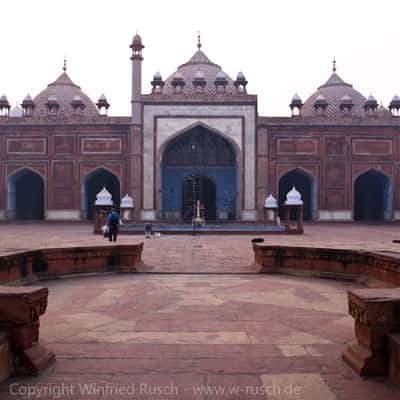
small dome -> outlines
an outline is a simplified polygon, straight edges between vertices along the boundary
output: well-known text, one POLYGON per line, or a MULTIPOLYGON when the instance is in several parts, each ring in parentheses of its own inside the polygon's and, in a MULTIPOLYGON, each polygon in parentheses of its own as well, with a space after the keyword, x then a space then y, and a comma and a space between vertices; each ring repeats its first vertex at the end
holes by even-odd
POLYGON ((301 194, 296 190, 294 186, 293 187, 287 194, 286 197, 285 205, 303 205, 303 200, 302 202, 301 194))
POLYGON ((9 117, 20 118, 18 117, 23 117, 23 110, 17 105, 11 109, 9 113, 9 117))
POLYGON ((135 208, 133 198, 127 194, 121 199, 120 208, 135 208))
POLYGON ((157 70, 153 77, 153 80, 162 80, 162 76, 160 72, 158 71, 157 70))
POLYGON ((100 102, 107 102, 107 97, 103 94, 102 93, 98 100, 100 102))
POLYGON ((371 94, 370 94, 367 99, 368 102, 376 102, 376 101, 375 97, 371 94))
POLYGON ((321 94, 317 96, 316 101, 316 102, 320 101, 322 102, 326 101, 326 98, 322 95, 321 94))
POLYGON ((143 45, 142 44, 142 40, 141 36, 137 33, 136 33, 133 38, 132 43, 133 44, 143 45))
POLYGON ((302 101, 299 95, 297 93, 293 95, 292 100, 293 101, 302 101))
POLYGON ((278 206, 276 198, 270 194, 266 197, 264 204, 264 208, 277 208, 278 206))
POLYGON ((24 99, 24 100, 22 101, 29 102, 33 101, 31 96, 28 94, 24 99))
POLYGON ((205 77, 204 78, 204 73, 200 70, 198 70, 195 75, 194 78, 197 79, 204 79, 205 77))
POLYGON ((236 78, 238 80, 246 80, 246 78, 243 72, 241 71, 239 71, 236 78))
POLYGON ((73 99, 73 101, 77 101, 78 102, 82 101, 81 97, 79 95, 75 95, 73 99))
POLYGON ((179 80, 183 80, 183 78, 184 78, 182 73, 179 71, 178 71, 174 74, 173 79, 179 80))
POLYGON ((396 94, 395 94, 392 99, 392 101, 400 101, 400 97, 396 94))
POLYGON ((223 80, 227 79, 226 78, 226 77, 225 73, 221 70, 216 74, 216 79, 223 80))
POLYGON ((113 205, 112 195, 109 193, 105 187, 103 187, 103 188, 96 196, 95 206, 96 205, 113 205))
POLYGON ((9 103, 7 97, 4 95, 3 94, 0 98, 0 104, 3 106, 9 106, 9 103))

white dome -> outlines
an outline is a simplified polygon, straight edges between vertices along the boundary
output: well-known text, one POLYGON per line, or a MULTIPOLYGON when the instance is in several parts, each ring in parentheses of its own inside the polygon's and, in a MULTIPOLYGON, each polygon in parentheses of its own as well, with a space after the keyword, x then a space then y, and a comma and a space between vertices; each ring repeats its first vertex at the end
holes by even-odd
POLYGON ((126 194, 122 199, 120 204, 120 208, 134 208, 134 203, 133 198, 126 194))
POLYGON ((160 72, 158 71, 157 70, 153 77, 153 80, 162 80, 162 76, 160 72))
POLYGON ((301 98, 300 97, 297 93, 293 95, 292 100, 293 101, 301 101, 301 98))
POLYGON ((96 196, 95 206, 96 205, 113 205, 112 195, 109 193, 105 187, 103 187, 103 188, 96 196))
POLYGON ((264 204, 264 208, 277 208, 278 206, 276 198, 270 194, 266 197, 264 204))
POLYGON ((292 190, 287 193, 286 198, 285 205, 303 205, 303 200, 302 202, 301 194, 296 190, 294 186, 293 186, 292 190))
POLYGON ((221 70, 216 74, 216 78, 219 79, 226 79, 226 77, 225 73, 221 70))

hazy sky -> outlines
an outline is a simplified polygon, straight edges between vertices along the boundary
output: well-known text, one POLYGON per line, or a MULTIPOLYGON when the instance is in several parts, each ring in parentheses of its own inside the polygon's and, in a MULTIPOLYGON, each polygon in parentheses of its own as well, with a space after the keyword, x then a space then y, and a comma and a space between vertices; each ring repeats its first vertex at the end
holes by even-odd
POLYGON ((342 0, 260 1, 190 0, 181 1, 169 0, 116 0, 112 1, 96 0, 25 0, 3 1, 0 10, 1 47, 0 78, 0 95, 4 93, 12 104, 20 103, 27 93, 35 95, 58 77, 62 70, 64 53, 68 61, 68 74, 95 102, 103 91, 111 103, 110 115, 128 115, 130 110, 131 67, 129 46, 136 31, 141 35, 145 46, 143 68, 143 92, 148 94, 153 73, 158 69, 165 78, 175 71, 178 65, 187 61, 196 50, 197 30, 201 30, 202 50, 230 76, 235 77, 239 69, 244 72, 249 82, 248 93, 258 94, 259 115, 289 115, 289 102, 296 91, 304 100, 330 77, 332 57, 336 57, 339 75, 367 97, 371 93, 386 105, 395 93, 400 93, 400 0, 342 0))

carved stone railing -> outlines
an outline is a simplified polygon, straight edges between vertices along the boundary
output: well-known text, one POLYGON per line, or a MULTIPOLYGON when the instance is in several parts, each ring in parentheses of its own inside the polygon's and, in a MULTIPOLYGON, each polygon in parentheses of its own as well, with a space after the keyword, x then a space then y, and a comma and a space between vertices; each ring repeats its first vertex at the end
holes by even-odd
POLYGON ((390 350, 388 346, 388 334, 395 332, 400 332, 400 288, 394 288, 392 289, 362 289, 349 291, 348 295, 349 307, 349 313, 355 320, 355 334, 357 342, 349 345, 343 354, 343 358, 356 372, 362 376, 380 376, 389 374, 389 366, 390 350))
POLYGON ((48 288, 26 287, 20 287, 0 286, 0 327, 7 332, 13 360, 13 368, 16 374, 21 375, 37 375, 45 369, 55 361, 55 354, 39 343, 39 329, 40 323, 38 318, 45 313, 47 306, 48 288))
POLYGON ((355 320, 355 334, 357 341, 348 346, 343 354, 343 359, 359 374, 363 376, 389 376, 392 382, 400 385, 400 253, 385 254, 368 251, 286 246, 270 246, 253 243, 256 264, 260 266, 259 273, 275 273, 304 274, 313 276, 342 279, 357 279, 361 277, 374 283, 379 281, 379 284, 388 287, 383 289, 365 289, 353 290, 348 293, 349 312, 355 320))

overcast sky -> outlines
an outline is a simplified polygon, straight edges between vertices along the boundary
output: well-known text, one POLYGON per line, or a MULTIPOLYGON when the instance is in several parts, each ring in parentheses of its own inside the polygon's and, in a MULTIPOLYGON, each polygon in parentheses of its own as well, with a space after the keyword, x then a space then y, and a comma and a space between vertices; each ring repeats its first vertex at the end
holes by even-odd
POLYGON ((333 55, 337 61, 337 73, 367 97, 371 93, 386 105, 395 93, 400 93, 400 0, 335 0, 268 1, 202 0, 195 1, 155 0, 63 0, 13 0, 3 1, 0 10, 1 53, 0 64, 0 94, 6 94, 11 104, 20 103, 27 93, 35 95, 58 77, 62 71, 63 57, 67 56, 68 74, 95 102, 103 91, 111 103, 110 115, 128 115, 130 110, 131 67, 129 46, 136 31, 141 35, 145 46, 143 68, 143 93, 149 92, 151 79, 157 69, 165 78, 175 71, 177 66, 187 61, 196 50, 197 30, 201 31, 202 49, 212 61, 218 64, 233 78, 241 69, 249 80, 248 93, 258 94, 259 115, 289 115, 289 102, 296 91, 304 100, 330 77, 333 55))

